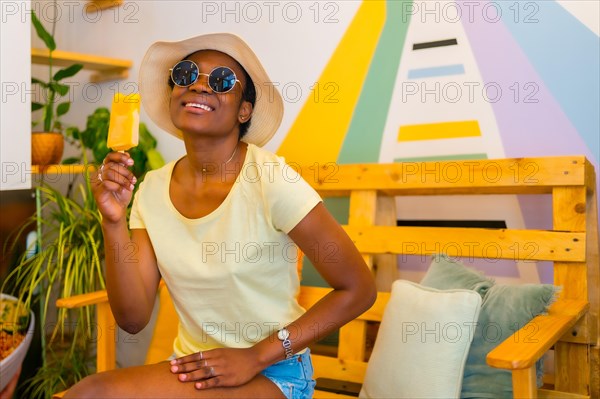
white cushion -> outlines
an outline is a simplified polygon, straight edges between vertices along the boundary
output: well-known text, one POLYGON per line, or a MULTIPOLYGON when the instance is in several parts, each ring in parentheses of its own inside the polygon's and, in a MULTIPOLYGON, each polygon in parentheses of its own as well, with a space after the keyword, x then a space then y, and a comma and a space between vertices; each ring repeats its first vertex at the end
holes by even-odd
POLYGON ((451 290, 438 290, 407 281, 398 280, 393 283, 391 297, 385 310, 368 366, 360 398, 460 398, 464 367, 481 307, 481 296, 475 291, 459 289, 451 290))

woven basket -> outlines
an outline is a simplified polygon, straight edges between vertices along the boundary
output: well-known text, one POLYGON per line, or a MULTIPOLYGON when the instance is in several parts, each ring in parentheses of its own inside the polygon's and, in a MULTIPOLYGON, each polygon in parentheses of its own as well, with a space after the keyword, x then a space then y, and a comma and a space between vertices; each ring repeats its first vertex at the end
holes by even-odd
POLYGON ((48 132, 34 132, 32 135, 31 146, 32 144, 32 165, 47 165, 60 163, 63 154, 64 146, 64 139, 62 133, 48 132))

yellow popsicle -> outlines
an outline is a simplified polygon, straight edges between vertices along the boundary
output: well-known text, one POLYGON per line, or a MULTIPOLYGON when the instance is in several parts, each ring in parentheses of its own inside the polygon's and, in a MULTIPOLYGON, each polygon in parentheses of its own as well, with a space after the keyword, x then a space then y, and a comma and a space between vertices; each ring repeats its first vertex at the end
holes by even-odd
POLYGON ((113 99, 109 124, 109 129, 107 143, 108 147, 116 151, 124 151, 129 149, 138 145, 139 137, 139 125, 140 97, 138 93, 130 94, 116 93, 113 99))

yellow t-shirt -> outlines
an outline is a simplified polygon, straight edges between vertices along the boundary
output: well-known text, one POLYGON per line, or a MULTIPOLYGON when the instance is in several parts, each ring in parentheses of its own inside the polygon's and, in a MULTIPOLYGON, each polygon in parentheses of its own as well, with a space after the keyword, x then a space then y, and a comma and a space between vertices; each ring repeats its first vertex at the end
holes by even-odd
POLYGON ((296 297, 300 285, 296 269, 297 248, 287 234, 321 201, 319 195, 280 157, 249 143, 247 154, 240 173, 229 194, 220 206, 210 214, 197 219, 189 219, 180 214, 170 200, 169 186, 175 161, 147 174, 134 199, 130 220, 130 229, 146 229, 154 248, 160 272, 167 285, 180 320, 178 335, 174 343, 174 351, 177 357, 217 347, 249 347, 300 316, 304 311, 297 302, 296 297))

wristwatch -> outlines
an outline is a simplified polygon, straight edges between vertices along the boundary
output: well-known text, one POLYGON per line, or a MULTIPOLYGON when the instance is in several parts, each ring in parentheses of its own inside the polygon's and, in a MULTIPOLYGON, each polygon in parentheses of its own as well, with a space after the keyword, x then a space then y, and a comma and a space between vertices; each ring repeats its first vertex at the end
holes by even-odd
POLYGON ((289 338, 290 334, 288 330, 284 327, 278 331, 277 336, 280 341, 282 341, 282 345, 284 349, 285 354, 285 358, 288 359, 292 357, 293 356, 292 345, 292 344, 289 338))

